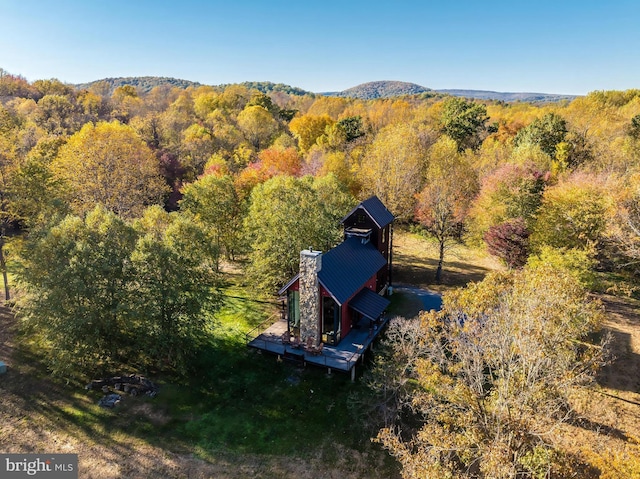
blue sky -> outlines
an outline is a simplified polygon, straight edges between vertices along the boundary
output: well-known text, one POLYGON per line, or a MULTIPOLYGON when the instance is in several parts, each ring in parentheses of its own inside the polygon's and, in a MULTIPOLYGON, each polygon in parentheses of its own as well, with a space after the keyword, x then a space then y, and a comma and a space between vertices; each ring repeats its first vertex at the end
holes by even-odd
POLYGON ((213 1, 117 0, 0 0, 0 68, 24 76, 29 80, 56 78, 73 84, 109 77, 154 75, 180 78, 211 84, 257 81, 281 82, 315 92, 342 90, 367 81, 392 80, 412 82, 435 89, 453 88, 576 94, 597 90, 640 88, 640 4, 637 0, 581 1, 420 1, 334 0, 260 1, 238 0, 213 1))

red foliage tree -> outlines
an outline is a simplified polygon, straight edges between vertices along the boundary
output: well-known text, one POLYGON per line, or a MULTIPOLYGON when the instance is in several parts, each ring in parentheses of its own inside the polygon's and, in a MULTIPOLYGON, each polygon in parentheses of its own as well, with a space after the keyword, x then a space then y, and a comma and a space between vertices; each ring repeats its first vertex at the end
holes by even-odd
POLYGON ((525 221, 521 218, 516 218, 491 227, 484 235, 484 239, 487 245, 489 253, 503 260, 511 268, 522 268, 526 263, 529 252, 529 238, 530 234, 526 226, 525 221))

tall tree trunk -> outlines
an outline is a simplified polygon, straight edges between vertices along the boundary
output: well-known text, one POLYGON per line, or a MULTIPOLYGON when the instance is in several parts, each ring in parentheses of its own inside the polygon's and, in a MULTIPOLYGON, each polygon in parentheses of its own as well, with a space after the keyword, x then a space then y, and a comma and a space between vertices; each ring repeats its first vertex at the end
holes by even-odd
POLYGON ((444 257, 445 249, 445 242, 444 240, 440 240, 439 245, 439 258, 435 279, 436 283, 439 284, 441 283, 442 269, 444 257))
POLYGON ((5 300, 8 301, 10 300, 10 293, 8 281, 8 277, 6 263, 5 259, 4 250, 5 241, 4 236, 0 236, 0 268, 2 272, 4 284, 5 294, 5 300))

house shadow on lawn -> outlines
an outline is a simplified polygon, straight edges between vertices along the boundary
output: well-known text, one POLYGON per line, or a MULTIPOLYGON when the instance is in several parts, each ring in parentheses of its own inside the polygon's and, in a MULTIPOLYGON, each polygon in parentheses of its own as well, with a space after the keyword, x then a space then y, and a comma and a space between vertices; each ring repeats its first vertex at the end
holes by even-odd
POLYGON ((394 284, 409 284, 423 288, 428 288, 441 292, 454 287, 463 287, 469 283, 481 281, 491 270, 483 266, 461 261, 444 261, 441 284, 436 284, 435 275, 437 267, 437 260, 418 255, 401 253, 394 254, 393 279, 394 284))

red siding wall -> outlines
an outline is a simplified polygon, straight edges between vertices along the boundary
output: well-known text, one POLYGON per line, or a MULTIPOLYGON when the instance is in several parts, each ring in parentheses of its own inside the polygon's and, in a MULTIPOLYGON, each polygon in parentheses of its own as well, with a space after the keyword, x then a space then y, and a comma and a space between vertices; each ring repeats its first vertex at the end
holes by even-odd
MULTIPOLYGON (((348 307, 349 301, 353 298, 351 298, 341 306, 341 315, 342 319, 341 330, 341 339, 345 337, 350 332, 352 324, 352 317, 353 315, 352 310, 348 307)), ((375 292, 376 292, 376 275, 374 275, 364 284, 362 289, 367 288, 375 292)), ((322 297, 329 297, 331 296, 327 290, 320 284, 320 311, 322 311, 322 297)), ((299 282, 295 281, 287 290, 299 290, 299 282)), ((317 321, 317 330, 321 331, 321 317, 319 317, 317 321)))
MULTIPOLYGON (((346 302, 342 306, 342 339, 348 334, 351 329, 352 321, 352 311, 348 305, 353 297, 346 302)), ((376 292, 376 275, 374 275, 365 283, 362 289, 367 288, 375 292, 376 292)), ((358 290, 354 296, 359 292, 358 290)))

